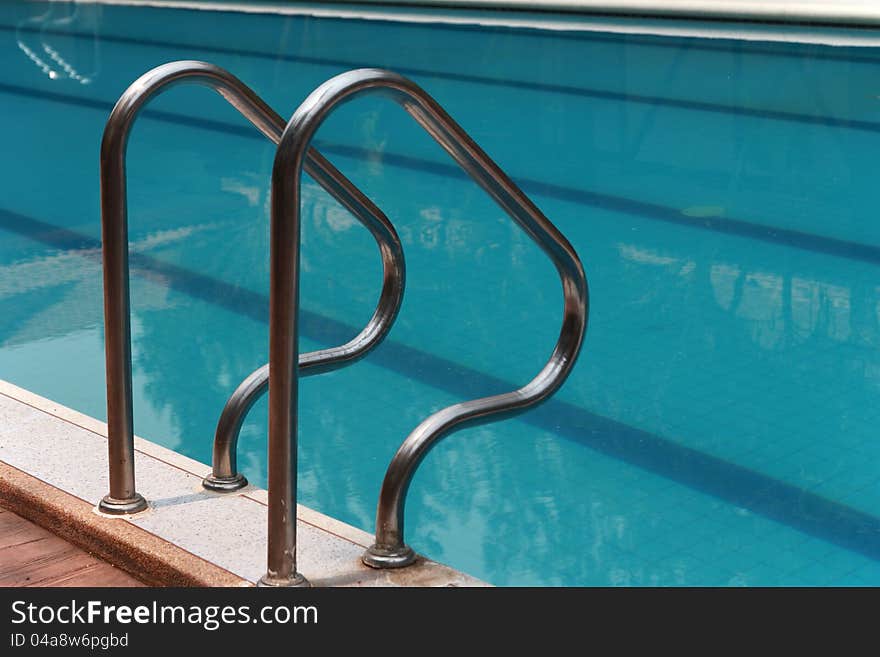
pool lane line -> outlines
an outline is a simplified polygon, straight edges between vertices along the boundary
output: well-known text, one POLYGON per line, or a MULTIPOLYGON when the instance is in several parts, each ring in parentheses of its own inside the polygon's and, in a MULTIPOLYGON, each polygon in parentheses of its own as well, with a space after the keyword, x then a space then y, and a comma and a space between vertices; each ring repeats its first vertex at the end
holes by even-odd
MULTIPOLYGON (((726 217, 701 217, 684 215, 679 209, 659 204, 603 193, 563 186, 527 178, 511 176, 526 193, 598 208, 611 212, 627 214, 692 228, 696 228, 844 258, 876 264, 880 263, 880 247, 784 228, 777 227, 726 217)), ((394 166, 464 180, 470 180, 460 169, 451 165, 388 152, 378 154, 368 149, 315 140, 315 146, 326 153, 359 160, 379 161, 394 166)))
MULTIPOLYGON (((652 433, 592 412, 569 402, 552 398, 540 406, 516 418, 520 422, 565 438, 603 454, 826 541, 876 560, 880 560, 880 518, 826 498, 794 485, 680 444, 652 433)), ((368 356, 369 362, 412 380, 416 380, 464 399, 517 387, 512 383, 444 358, 398 342, 389 337, 368 356)), ((141 253, 131 253, 130 262, 133 272, 156 283, 262 323, 267 323, 269 302, 265 295, 141 253)), ((100 261, 100 243, 98 239, 15 212, 0 209, 0 227, 57 249, 79 251, 87 258, 100 261)), ((300 308, 300 327, 302 336, 320 343, 331 344, 349 339, 358 330, 340 321, 300 308)))
MULTIPOLYGON (((705 101, 696 101, 641 94, 635 94, 557 84, 504 79, 460 73, 453 73, 395 65, 393 70, 404 75, 426 78, 434 78, 493 87, 504 87, 616 102, 622 102, 656 106, 663 106, 690 111, 723 114, 871 132, 880 132, 880 122, 864 120, 811 115, 788 111, 743 107, 705 101)), ((356 61, 265 53, 261 51, 241 50, 217 46, 189 45, 158 40, 111 36, 100 38, 109 42, 151 47, 171 48, 180 50, 189 48, 221 54, 278 60, 317 66, 338 67, 342 69, 360 68, 371 64, 356 61)), ((58 36, 78 38, 95 38, 81 33, 68 33, 58 32, 58 36)), ((9 28, 0 25, 0 29, 9 28)), ((872 63, 880 63, 879 59, 872 63)))
MULTIPOLYGON (((597 208, 607 211, 735 236, 787 247, 880 265, 880 247, 786 228, 775 227, 729 217, 702 217, 688 216, 673 207, 605 193, 574 188, 518 176, 511 176, 526 193, 597 208)), ((364 148, 329 142, 318 139, 313 144, 326 153, 363 161, 378 161, 393 166, 450 178, 470 180, 458 167, 442 162, 387 152, 378 153, 364 148)), ((264 139, 249 125, 194 117, 171 112, 148 109, 141 112, 144 118, 258 140, 264 139)), ((110 112, 113 106, 112 102, 0 83, 0 92, 110 112)))

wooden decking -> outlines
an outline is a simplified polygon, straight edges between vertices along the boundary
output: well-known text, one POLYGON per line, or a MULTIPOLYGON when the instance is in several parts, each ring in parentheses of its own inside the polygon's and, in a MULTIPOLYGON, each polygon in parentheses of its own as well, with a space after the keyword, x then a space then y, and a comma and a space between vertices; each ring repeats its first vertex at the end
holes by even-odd
POLYGON ((145 586, 126 573, 92 556, 61 538, 10 511, 0 508, 0 587, 73 587, 78 586, 101 587, 145 586))

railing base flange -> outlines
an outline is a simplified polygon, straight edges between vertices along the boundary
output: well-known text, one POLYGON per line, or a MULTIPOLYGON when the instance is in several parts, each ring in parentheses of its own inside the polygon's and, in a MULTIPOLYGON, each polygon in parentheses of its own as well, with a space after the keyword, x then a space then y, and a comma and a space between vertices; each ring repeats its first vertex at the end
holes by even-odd
POLYGON ((411 565, 416 561, 417 555, 409 546, 405 545, 398 548, 394 548, 380 547, 375 544, 367 549, 362 557, 362 562, 369 567, 379 569, 402 568, 411 565))
POLYGON ((306 588, 311 587, 310 583, 301 573, 297 572, 290 578, 279 578, 273 577, 267 574, 261 577, 257 584, 257 587, 265 588, 274 587, 295 587, 306 588))
POLYGON ((239 473, 231 477, 217 477, 212 474, 203 479, 202 486, 206 489, 216 492, 231 492, 239 490, 247 486, 249 481, 241 474, 239 473))
POLYGON ((140 494, 135 493, 133 497, 129 499, 120 499, 114 498, 108 495, 103 498, 98 505, 98 510, 103 513, 114 515, 127 515, 137 513, 145 510, 149 507, 146 501, 140 494))

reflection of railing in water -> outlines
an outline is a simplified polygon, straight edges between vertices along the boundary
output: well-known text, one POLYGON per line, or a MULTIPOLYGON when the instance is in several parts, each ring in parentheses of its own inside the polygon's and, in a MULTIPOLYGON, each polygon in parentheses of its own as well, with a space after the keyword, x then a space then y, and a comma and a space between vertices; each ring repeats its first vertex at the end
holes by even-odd
POLYGON ((40 15, 26 19, 16 26, 16 41, 19 48, 46 76, 53 80, 70 79, 83 84, 88 84, 97 77, 100 62, 99 41, 97 34, 97 22, 94 13, 98 11, 97 3, 91 2, 85 3, 78 1, 68 3, 52 2, 46 12, 40 15), (83 22, 91 22, 94 35, 92 42, 92 61, 87 72, 76 62, 72 62, 61 53, 58 49, 47 42, 46 30, 62 30, 83 22), (39 27, 39 45, 29 42, 25 34, 36 30, 39 27), (73 8, 68 14, 56 17, 56 9, 63 6, 73 8), (93 16, 86 16, 80 13, 84 4, 91 8, 93 16))

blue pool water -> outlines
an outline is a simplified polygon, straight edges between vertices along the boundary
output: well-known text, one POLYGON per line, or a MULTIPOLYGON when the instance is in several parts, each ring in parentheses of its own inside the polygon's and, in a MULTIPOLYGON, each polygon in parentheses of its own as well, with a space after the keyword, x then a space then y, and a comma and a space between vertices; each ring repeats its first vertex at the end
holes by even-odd
MULTIPOLYGON (((867 48, 262 15, 56 4, 52 14, 40 3, 6 2, 0 13, 0 377, 101 419, 105 412, 97 162, 102 127, 116 98, 140 73, 169 60, 197 57, 227 67, 287 117, 318 83, 351 67, 382 66, 407 74, 434 95, 568 236, 584 262, 591 288, 590 324, 582 355, 567 384, 548 404, 519 418, 456 433, 432 451, 413 482, 407 512, 408 537, 416 550, 499 585, 880 585, 880 233, 874 165, 880 146, 879 52, 867 48)), ((382 207, 400 231, 408 261, 408 296, 387 342, 356 366, 301 381, 299 494, 303 503, 370 531, 383 472, 398 445, 420 420, 448 403, 513 389, 539 370, 555 341, 562 312, 558 278, 544 256, 400 109, 377 98, 344 106, 319 132, 316 145, 382 207)), ((237 382, 267 360, 269 176, 275 149, 211 91, 180 87, 157 99, 134 127, 129 152, 136 433, 208 463, 216 418, 237 382)), ((303 235, 302 350, 335 345, 354 335, 373 311, 381 279, 378 258, 369 234, 310 181, 306 181, 303 235)), ((252 482, 266 485, 266 400, 256 406, 243 430, 240 462, 252 482)))

